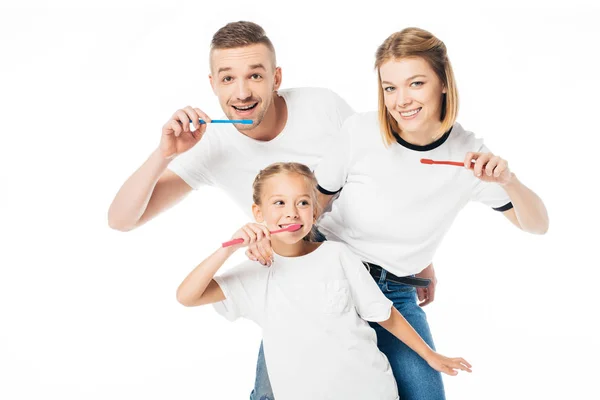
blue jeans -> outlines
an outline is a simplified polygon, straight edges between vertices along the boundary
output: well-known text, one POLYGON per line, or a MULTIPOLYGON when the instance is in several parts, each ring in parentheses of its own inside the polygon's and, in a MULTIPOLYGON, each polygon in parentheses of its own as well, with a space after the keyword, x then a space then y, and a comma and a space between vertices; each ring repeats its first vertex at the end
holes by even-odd
MULTIPOLYGON (((433 369, 419 356, 393 335, 376 323, 370 323, 376 332, 379 348, 387 357, 391 365, 398 387, 400 400, 444 400, 445 396, 441 374, 433 369)), ((416 289, 408 285, 390 282, 386 280, 386 271, 384 270, 378 284, 381 290, 416 331, 431 348, 435 349, 432 337, 424 310, 417 305, 416 289)), ((262 343, 261 343, 257 365, 255 387, 250 396, 250 400, 273 400, 274 398, 268 376, 264 356, 262 343)))

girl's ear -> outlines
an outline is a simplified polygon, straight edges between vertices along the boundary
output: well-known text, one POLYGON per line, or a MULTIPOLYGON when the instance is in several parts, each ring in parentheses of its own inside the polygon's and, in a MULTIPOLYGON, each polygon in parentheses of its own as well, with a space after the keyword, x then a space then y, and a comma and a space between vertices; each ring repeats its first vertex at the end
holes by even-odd
POLYGON ((255 220, 260 223, 264 221, 264 219, 261 211, 259 206, 255 204, 252 205, 252 210, 255 220))

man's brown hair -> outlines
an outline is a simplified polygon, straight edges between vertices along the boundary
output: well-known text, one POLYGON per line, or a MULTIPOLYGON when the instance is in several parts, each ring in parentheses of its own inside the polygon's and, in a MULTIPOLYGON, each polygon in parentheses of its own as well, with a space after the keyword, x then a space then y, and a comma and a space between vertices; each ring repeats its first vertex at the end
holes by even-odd
POLYGON ((213 36, 211 43, 211 52, 216 49, 227 49, 244 47, 256 44, 263 44, 271 51, 273 58, 273 69, 276 65, 275 48, 262 27, 255 23, 247 21, 230 22, 218 30, 213 36))

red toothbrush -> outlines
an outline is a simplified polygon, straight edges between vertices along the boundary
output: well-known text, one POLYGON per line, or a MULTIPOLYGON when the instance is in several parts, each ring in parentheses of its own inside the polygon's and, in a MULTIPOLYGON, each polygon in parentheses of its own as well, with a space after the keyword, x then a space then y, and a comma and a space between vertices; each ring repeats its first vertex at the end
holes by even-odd
MULTIPOLYGON (((442 165, 450 165, 464 167, 464 163, 463 162, 449 161, 437 161, 430 159, 422 159, 419 161, 423 164, 427 164, 431 165, 435 164, 442 165)), ((472 168, 473 164, 471 164, 472 168)))
MULTIPOLYGON (((300 229, 302 225, 298 224, 292 224, 284 228, 278 230, 270 231, 271 234, 275 234, 283 232, 291 232, 296 231, 300 229)), ((241 238, 238 238, 222 243, 222 247, 228 247, 237 244, 243 243, 245 239, 241 238)))

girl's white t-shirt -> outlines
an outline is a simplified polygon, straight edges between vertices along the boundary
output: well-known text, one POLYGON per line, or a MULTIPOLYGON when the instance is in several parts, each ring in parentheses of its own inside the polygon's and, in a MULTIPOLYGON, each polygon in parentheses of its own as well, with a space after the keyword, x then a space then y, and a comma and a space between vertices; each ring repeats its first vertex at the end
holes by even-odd
POLYGON ((366 321, 384 321, 390 318, 392 303, 381 291, 360 260, 343 243, 325 242, 310 254, 291 258, 274 255, 275 261, 271 267, 265 267, 255 262, 247 261, 214 278, 227 299, 214 305, 217 311, 231 321, 244 316, 262 327, 265 358, 272 388, 275 398, 291 400, 321 399, 358 400, 370 399, 391 400, 398 398, 397 385, 387 358, 378 348, 376 334, 366 321))

